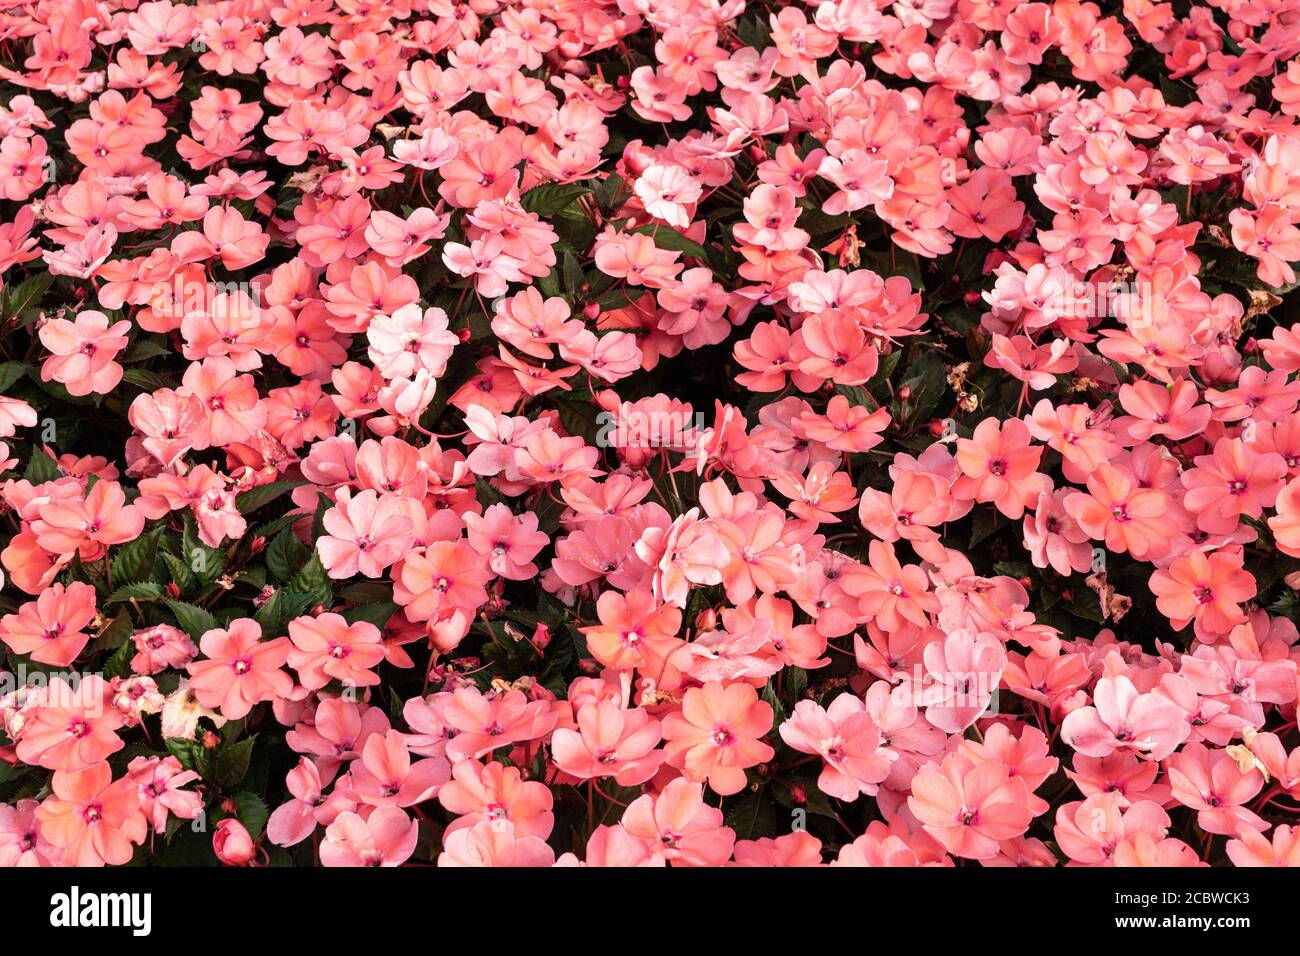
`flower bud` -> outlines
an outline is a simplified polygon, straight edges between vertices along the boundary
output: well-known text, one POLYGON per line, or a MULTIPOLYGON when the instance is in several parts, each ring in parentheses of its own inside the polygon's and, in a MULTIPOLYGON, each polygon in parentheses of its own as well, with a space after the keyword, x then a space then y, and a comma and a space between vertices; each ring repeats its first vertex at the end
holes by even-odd
POLYGON ((256 855, 255 845, 248 831, 236 818, 226 818, 218 824, 213 835, 213 850, 219 861, 226 866, 248 866, 256 855))

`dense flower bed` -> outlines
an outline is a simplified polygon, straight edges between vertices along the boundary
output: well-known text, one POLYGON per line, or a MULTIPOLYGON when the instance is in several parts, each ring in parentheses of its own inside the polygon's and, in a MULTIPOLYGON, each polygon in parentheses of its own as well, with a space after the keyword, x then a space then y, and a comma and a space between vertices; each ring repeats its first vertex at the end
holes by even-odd
POLYGON ((1300 560, 1300 298, 1300 7, 1292 0, 1153 1, 835 0, 809 4, 736 0, 226 0, 210 3, 37 0, 0 10, 0 567, 0 716, 0 863, 310 865, 1283 865, 1300 863, 1300 739, 1296 725, 1300 560))

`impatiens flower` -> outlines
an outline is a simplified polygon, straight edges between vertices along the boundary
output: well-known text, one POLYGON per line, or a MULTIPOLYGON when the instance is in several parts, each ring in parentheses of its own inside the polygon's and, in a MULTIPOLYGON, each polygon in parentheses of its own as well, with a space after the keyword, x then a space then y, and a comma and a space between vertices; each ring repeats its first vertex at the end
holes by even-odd
POLYGON ((375 490, 367 489, 352 496, 347 489, 341 489, 332 508, 325 513, 323 523, 327 534, 318 538, 317 547, 323 564, 332 578, 346 578, 358 573, 371 578, 380 577, 386 568, 408 553, 413 540, 414 523, 406 506, 392 495, 380 496, 375 490))
POLYGON ((126 745, 116 732, 126 723, 120 712, 108 704, 111 687, 99 675, 89 675, 72 686, 61 677, 54 677, 40 693, 39 702, 24 720, 19 731, 16 750, 19 759, 23 762, 73 774, 92 768, 126 745))
POLYGON ((1006 652, 1000 641, 990 634, 957 629, 943 640, 927 643, 923 656, 927 678, 932 682, 921 691, 921 701, 926 704, 925 715, 928 721, 948 733, 959 733, 974 723, 987 708, 998 687, 1006 659, 1006 652))
POLYGON ((155 832, 165 831, 169 817, 190 820, 197 818, 203 809, 202 796, 197 791, 181 789, 188 784, 201 779, 196 772, 184 770, 176 757, 170 755, 164 758, 150 757, 135 757, 128 766, 128 776, 138 784, 140 805, 155 832))
POLYGON ((657 795, 645 794, 635 800, 624 812, 621 823, 627 833, 659 849, 672 865, 693 866, 719 866, 730 857, 735 840, 735 832, 723 825, 723 812, 703 802, 703 785, 676 777, 657 795))
POLYGON ((293 686, 292 678, 281 669, 291 653, 290 639, 284 637, 262 642, 262 628, 253 619, 241 618, 231 622, 228 629, 215 629, 204 632, 199 643, 204 659, 187 664, 191 687, 199 702, 220 712, 223 717, 233 720, 245 717, 257 702, 289 696, 293 686))
POLYGON ((723 795, 739 792, 745 784, 745 769, 767 760, 774 755, 773 749, 758 738, 771 729, 773 719, 772 706, 759 699, 753 687, 747 684, 724 684, 714 681, 687 691, 683 699, 681 712, 670 714, 663 722, 668 763, 682 769, 688 780, 706 781, 712 790, 723 795))
POLYGON ((444 757, 429 757, 412 761, 404 735, 391 729, 385 735, 373 734, 367 739, 360 756, 349 768, 350 790, 362 801, 376 807, 410 807, 436 796, 439 789, 450 778, 450 766, 444 757))
POLYGON ((1198 628, 1210 633, 1225 634, 1234 626, 1246 619, 1239 606, 1257 593, 1254 576, 1242 569, 1242 559, 1219 553, 1207 554, 1197 551, 1176 559, 1169 568, 1156 571, 1150 578, 1151 591, 1157 595, 1157 606, 1179 631, 1195 619, 1198 628))
POLYGON ((501 747, 542 737, 555 726, 556 716, 546 700, 530 701, 519 691, 513 690, 488 698, 472 688, 462 687, 454 692, 444 706, 443 715, 447 724, 455 733, 448 745, 447 753, 455 761, 480 758, 501 747))
POLYGON ((1213 751, 1199 743, 1191 743, 1170 758, 1167 765, 1172 795, 1180 803, 1197 811, 1197 822, 1205 832, 1233 835, 1244 829, 1267 830, 1268 823, 1245 806, 1263 787, 1264 779, 1256 768, 1243 773, 1233 758, 1224 751, 1213 751))
POLYGON ((34 661, 59 667, 71 664, 91 638, 85 631, 95 616, 95 589, 88 584, 73 582, 66 587, 58 582, 41 592, 36 601, 24 603, 16 614, 9 614, 0 619, 0 638, 15 654, 29 654, 34 661))
POLYGON ((134 505, 126 504, 125 490, 115 481, 101 480, 88 490, 84 498, 53 500, 40 506, 38 519, 31 523, 40 547, 55 553, 69 553, 79 550, 86 559, 101 557, 107 546, 133 540, 143 528, 145 517, 134 505))
POLYGON ((1132 750, 1156 760, 1164 760, 1188 735, 1190 729, 1185 712, 1166 697, 1153 693, 1140 693, 1127 676, 1100 678, 1093 693, 1094 706, 1081 707, 1070 712, 1061 725, 1061 734, 1064 741, 1078 752, 1093 757, 1104 757, 1116 750, 1132 750))
POLYGON ((1031 447, 1029 430, 1016 418, 1003 423, 991 418, 981 422, 970 439, 958 439, 956 457, 962 473, 954 488, 955 493, 983 502, 993 502, 1006 517, 1017 519, 1023 515, 1026 505, 1046 489, 1046 477, 1037 471, 1043 449, 1031 447))
POLYGON ((1228 840, 1225 850, 1234 865, 1241 867, 1253 867, 1300 866, 1300 840, 1295 827, 1283 824, 1275 827, 1270 838, 1249 827, 1243 827, 1238 831, 1237 839, 1228 840))
POLYGON ((0 867, 10 868, 44 866, 54 866, 62 861, 63 851, 49 842, 43 835, 35 813, 40 805, 35 799, 18 800, 14 805, 0 805, 0 867))
POLYGON ((443 853, 438 856, 438 867, 547 867, 555 862, 554 851, 541 839, 519 833, 511 820, 483 820, 472 826, 456 830, 447 836, 443 853))
POLYGON ((616 701, 606 700, 584 705, 575 714, 577 730, 557 729, 552 737, 551 748, 556 765, 566 773, 581 779, 611 775, 620 786, 632 786, 643 783, 657 772, 666 755, 664 751, 655 749, 662 738, 661 724, 640 709, 624 710, 616 701))
POLYGON ((42 326, 39 334, 42 343, 53 355, 42 364, 42 380, 63 383, 71 395, 106 394, 112 391, 122 378, 124 368, 113 359, 128 345, 127 331, 131 328, 130 322, 123 320, 112 324, 102 312, 87 311, 79 314, 74 321, 54 319, 42 326))
POLYGON ((491 823, 506 820, 514 825, 517 835, 544 840, 551 832, 554 822, 552 793, 543 782, 524 780, 518 768, 505 766, 496 762, 482 764, 475 760, 463 760, 452 766, 452 778, 438 789, 437 798, 444 808, 458 817, 447 828, 448 833, 474 826, 485 821, 491 823))
POLYGON ((130 861, 136 844, 144 843, 148 826, 145 814, 141 808, 136 782, 127 776, 113 781, 111 768, 107 762, 98 762, 81 771, 58 770, 52 777, 52 795, 46 798, 35 811, 43 839, 62 851, 62 864, 72 866, 122 865, 130 861))
POLYGON ((347 687, 370 686, 380 681, 372 669, 387 656, 380 632, 375 625, 362 620, 350 625, 341 614, 327 613, 312 617, 298 617, 288 623, 288 636, 294 647, 288 651, 287 664, 297 672, 299 682, 309 690, 319 689, 334 679, 347 687))
POLYGON ((819 789, 830 796, 843 800, 855 800, 860 794, 875 795, 879 785, 888 775, 898 754, 883 745, 881 732, 859 698, 851 694, 840 694, 826 710, 812 701, 801 701, 795 708, 790 719, 780 726, 780 735, 788 745, 801 752, 818 754, 825 763, 817 782, 819 789))
POLYGON ((944 758, 941 764, 930 764, 913 778, 908 806, 929 834, 954 855, 970 859, 990 859, 998 853, 1000 841, 1022 835, 1032 819, 1028 804, 1028 790, 1023 780, 1008 776, 1001 764, 987 761, 976 763, 958 753, 944 758))
POLYGON ((417 823, 403 811, 395 807, 372 808, 365 817, 351 811, 344 811, 329 824, 320 846, 321 865, 328 867, 370 867, 399 866, 408 860, 414 851, 419 835, 417 823))

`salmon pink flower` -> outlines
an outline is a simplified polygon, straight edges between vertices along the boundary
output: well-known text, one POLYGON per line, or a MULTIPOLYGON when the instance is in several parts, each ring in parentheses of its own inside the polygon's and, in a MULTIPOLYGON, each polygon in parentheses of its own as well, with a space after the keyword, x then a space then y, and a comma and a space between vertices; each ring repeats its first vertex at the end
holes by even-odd
POLYGON ((512 822, 504 819, 482 821, 472 826, 449 832, 444 840, 444 849, 437 862, 439 867, 549 867, 555 863, 554 851, 542 840, 536 837, 520 834, 512 822))
POLYGON ((549 703, 544 700, 529 701, 521 691, 513 690, 490 697, 485 696, 472 687, 462 687, 454 691, 443 707, 443 719, 455 733, 448 745, 446 754, 454 760, 479 759, 502 747, 541 738, 554 728, 557 718, 549 703))
POLYGON ((13 804, 0 804, 0 867, 7 868, 60 865, 63 855, 62 849, 53 845, 42 835, 36 814, 39 804, 34 799, 22 799, 13 804))
POLYGON ((91 768, 126 746, 117 733, 126 721, 117 709, 110 706, 111 686, 97 675, 90 675, 71 685, 61 677, 54 677, 40 693, 39 701, 21 727, 17 740, 16 754, 23 762, 55 770, 75 773, 91 768))
POLYGON ((16 614, 5 615, 0 621, 0 638, 15 654, 29 654, 34 661, 59 667, 71 664, 91 639, 84 630, 96 616, 94 587, 80 582, 73 582, 67 586, 57 583, 42 591, 35 601, 23 604, 16 614))
POLYGON ((343 616, 335 613, 326 613, 311 617, 298 617, 288 622, 288 636, 293 645, 287 656, 287 664, 297 672, 299 682, 309 690, 317 690, 335 679, 347 687, 370 686, 379 683, 379 677, 371 669, 384 660, 386 654, 379 628, 363 620, 349 625, 343 616))
POLYGON ((483 765, 476 760, 463 760, 452 766, 452 778, 439 789, 437 797, 444 808, 458 817, 447 827, 447 834, 474 826, 481 822, 509 821, 515 827, 517 835, 544 840, 550 835, 554 822, 552 793, 543 782, 524 780, 518 768, 505 766, 494 761, 483 765))
POLYGON ((103 312, 87 311, 79 314, 74 321, 52 319, 40 328, 40 341, 53 355, 42 364, 41 375, 43 381, 55 381, 65 385, 70 395, 106 394, 112 391, 122 379, 123 367, 113 360, 127 344, 127 334, 132 324, 125 320, 111 324, 103 312))
POLYGON ((954 855, 969 859, 985 860, 998 855, 1000 842, 1022 835, 1033 818, 1028 803, 1029 791, 1024 781, 1017 777, 1009 777, 1001 764, 993 761, 975 762, 960 754, 950 754, 939 764, 930 763, 914 777, 907 805, 928 834, 954 855))
POLYGON ((263 642, 261 625, 252 619, 240 618, 231 622, 228 629, 212 629, 202 635, 199 644, 206 659, 187 663, 193 691, 201 705, 219 710, 223 717, 233 720, 245 717, 258 702, 287 697, 293 690, 293 679, 281 669, 289 657, 291 646, 288 638, 282 637, 263 642))
POLYGON ((1164 760, 1187 738, 1191 729, 1184 711, 1166 697, 1155 693, 1140 693, 1129 678, 1122 675, 1100 678, 1093 693, 1094 706, 1081 707, 1070 712, 1060 726, 1063 741, 1080 753, 1092 757, 1105 757, 1117 750, 1131 750, 1155 760, 1164 760))
POLYGON ((553 734, 551 745, 556 767, 581 780, 612 775, 619 786, 633 786, 643 783, 657 773, 666 753, 655 749, 662 738, 660 722, 641 709, 625 710, 618 702, 606 700, 582 705, 575 713, 577 729, 558 728, 553 734))
POLYGON ((376 807, 410 807, 434 797, 450 777, 450 765, 444 757, 430 757, 412 761, 404 734, 390 729, 385 735, 373 734, 366 741, 359 759, 350 765, 348 788, 357 799, 376 807))
POLYGON ((880 783, 887 777, 898 754, 881 744, 881 732, 861 700, 852 694, 840 694, 826 710, 813 701, 799 701, 789 719, 780 726, 780 735, 789 746, 801 752, 818 754, 825 762, 816 786, 827 795, 850 802, 863 794, 874 796, 880 783))
POLYGON ((1197 811, 1197 822, 1206 833, 1233 835, 1244 829, 1267 830, 1268 823, 1245 806, 1264 786, 1264 778, 1256 768, 1243 773, 1232 756, 1224 751, 1214 751, 1199 743, 1191 743, 1168 759, 1167 769, 1173 797, 1180 803, 1197 811))
POLYGON ((42 802, 36 813, 42 837, 63 852, 62 865, 81 866, 125 865, 133 856, 133 844, 142 844, 146 839, 148 824, 140 803, 136 782, 127 776, 113 781, 109 763, 100 761, 80 771, 59 770, 54 773, 51 783, 53 793, 42 802))
POLYGON ((706 783, 716 792, 724 796, 739 792, 745 784, 744 769, 771 759, 775 751, 759 739, 772 728, 773 714, 770 704, 759 700, 756 690, 749 684, 728 684, 712 681, 702 687, 689 689, 683 698, 682 710, 665 718, 663 728, 668 763, 683 770, 687 779, 706 783))
POLYGON ((372 808, 365 817, 351 811, 343 811, 328 826, 320 847, 321 864, 326 867, 398 867, 408 860, 415 851, 419 835, 418 824, 397 807, 372 808))
POLYGON ((1195 619, 1197 633, 1224 634, 1247 619, 1239 606, 1256 595, 1256 582, 1254 576, 1242 569, 1242 558, 1228 554, 1194 551, 1173 561, 1168 569, 1157 570, 1150 578, 1150 588, 1157 597, 1156 605, 1178 631, 1195 619))
POLYGON ((962 472, 954 487, 954 493, 983 502, 993 502, 1006 517, 1018 519, 1023 515, 1026 505, 1049 488, 1048 478, 1037 471, 1043 449, 1031 447, 1029 430, 1019 419, 1012 419, 1000 424, 997 419, 987 418, 977 426, 971 439, 958 439, 956 457, 962 472))
POLYGON ((1300 834, 1294 826, 1280 824, 1274 828, 1270 840, 1252 828, 1242 827, 1237 834, 1237 839, 1228 840, 1225 850, 1234 865, 1240 867, 1253 867, 1300 866, 1300 834))
POLYGON ((395 495, 381 495, 369 488, 354 495, 345 487, 336 494, 334 506, 325 512, 322 522, 326 533, 317 539, 316 546, 322 562, 331 578, 344 579, 360 574, 368 578, 380 578, 387 568, 409 552, 414 541, 413 533, 415 525, 406 504, 395 495))
POLYGON ((730 858, 735 841, 735 832, 723 825, 723 812, 706 804, 703 798, 703 785, 675 777, 658 795, 644 794, 633 801, 624 812, 620 825, 628 834, 658 849, 673 865, 690 866, 720 866, 730 858))

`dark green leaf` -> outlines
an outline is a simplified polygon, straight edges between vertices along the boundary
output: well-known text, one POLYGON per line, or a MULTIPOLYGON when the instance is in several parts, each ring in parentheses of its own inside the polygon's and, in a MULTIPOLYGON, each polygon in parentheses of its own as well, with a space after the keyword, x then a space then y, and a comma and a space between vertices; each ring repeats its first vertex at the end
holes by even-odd
POLYGON ((209 630, 217 629, 220 625, 214 616, 206 610, 188 603, 170 599, 165 602, 176 617, 179 627, 183 630, 192 638, 197 641, 209 630))
POLYGON ((278 481, 255 487, 236 496, 236 505, 241 514, 247 514, 273 501, 282 495, 306 483, 301 481, 278 481))

